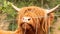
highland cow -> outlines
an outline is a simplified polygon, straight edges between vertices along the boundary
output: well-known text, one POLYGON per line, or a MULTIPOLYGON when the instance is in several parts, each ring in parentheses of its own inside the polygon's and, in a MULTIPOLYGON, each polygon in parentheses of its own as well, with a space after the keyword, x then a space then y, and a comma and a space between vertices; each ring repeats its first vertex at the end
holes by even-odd
POLYGON ((19 26, 18 29, 17 29, 18 31, 17 32, 20 32, 20 34, 22 33, 22 34, 48 34, 48 31, 51 24, 51 25, 54 18, 54 10, 57 9, 59 6, 58 4, 57 6, 51 9, 50 10, 44 9, 43 8, 37 7, 36 6, 24 7, 20 9, 20 8, 18 8, 13 5, 12 5, 14 9, 16 9, 18 11, 18 17, 17 17, 18 25, 19 26), (19 29, 19 30, 18 29, 19 29), (20 31, 21 31, 21 32, 20 31))
POLYGON ((20 8, 22 9, 15 7, 17 6, 12 5, 12 7, 18 11, 17 19, 18 27, 16 30, 17 31, 11 32, 13 31, 9 32, 11 31, 2 31, 4 30, 0 31, 0 34, 48 34, 48 31, 51 24, 54 18, 54 10, 58 8, 60 6, 58 5, 55 7, 49 10, 44 9, 39 7, 34 6, 26 7, 20 8))

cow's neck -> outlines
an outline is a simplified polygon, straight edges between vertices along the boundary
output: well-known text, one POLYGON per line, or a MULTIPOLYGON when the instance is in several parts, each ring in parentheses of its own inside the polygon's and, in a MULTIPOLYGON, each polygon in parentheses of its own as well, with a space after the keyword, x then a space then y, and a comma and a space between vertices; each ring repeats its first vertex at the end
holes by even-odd
POLYGON ((32 31, 25 31, 27 32, 24 31, 25 34, 35 34, 35 32, 31 30, 32 31))
POLYGON ((24 30, 25 34, 45 34, 45 32, 40 28, 38 28, 36 32, 36 30, 34 31, 30 30, 32 31, 27 31, 25 32, 24 30))

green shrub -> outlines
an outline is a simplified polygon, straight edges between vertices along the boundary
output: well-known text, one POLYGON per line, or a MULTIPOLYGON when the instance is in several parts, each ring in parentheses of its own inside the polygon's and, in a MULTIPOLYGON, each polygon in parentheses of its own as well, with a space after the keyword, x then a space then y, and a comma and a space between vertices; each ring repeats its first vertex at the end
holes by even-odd
POLYGON ((9 28, 8 26, 9 30, 14 31, 15 31, 17 27, 17 23, 10 23, 9 28))

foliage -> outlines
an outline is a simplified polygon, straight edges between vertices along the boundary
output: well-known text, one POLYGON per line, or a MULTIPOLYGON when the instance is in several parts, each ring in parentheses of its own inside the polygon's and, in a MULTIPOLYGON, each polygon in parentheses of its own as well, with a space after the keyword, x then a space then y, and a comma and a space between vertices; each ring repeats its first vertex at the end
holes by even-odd
MULTIPOLYGON (((14 18, 15 20, 16 18, 17 13, 9 4, 8 6, 9 3, 5 0, 0 0, 1 1, 0 4, 1 2, 0 9, 0 13, 5 14, 6 12, 7 16, 6 20, 10 21, 10 23, 13 23, 13 20, 15 22, 14 18)), ((10 24, 9 29, 12 30, 11 28, 13 25, 13 29, 17 29, 15 28, 15 24, 10 25, 12 24, 10 24)))
POLYGON ((15 31, 17 27, 17 23, 13 22, 12 24, 11 22, 8 28, 10 29, 8 30, 15 31))

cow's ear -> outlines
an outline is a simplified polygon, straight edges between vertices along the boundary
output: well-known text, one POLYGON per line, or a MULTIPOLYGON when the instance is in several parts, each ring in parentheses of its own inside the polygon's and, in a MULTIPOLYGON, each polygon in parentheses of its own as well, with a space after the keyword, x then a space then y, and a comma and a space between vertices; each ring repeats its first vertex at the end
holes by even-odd
POLYGON ((52 12, 54 12, 54 10, 56 10, 60 5, 60 4, 55 7, 49 10, 46 10, 47 15, 48 14, 52 12))
POLYGON ((11 4, 14 9, 18 11, 20 11, 20 8, 17 8, 15 5, 11 4))

